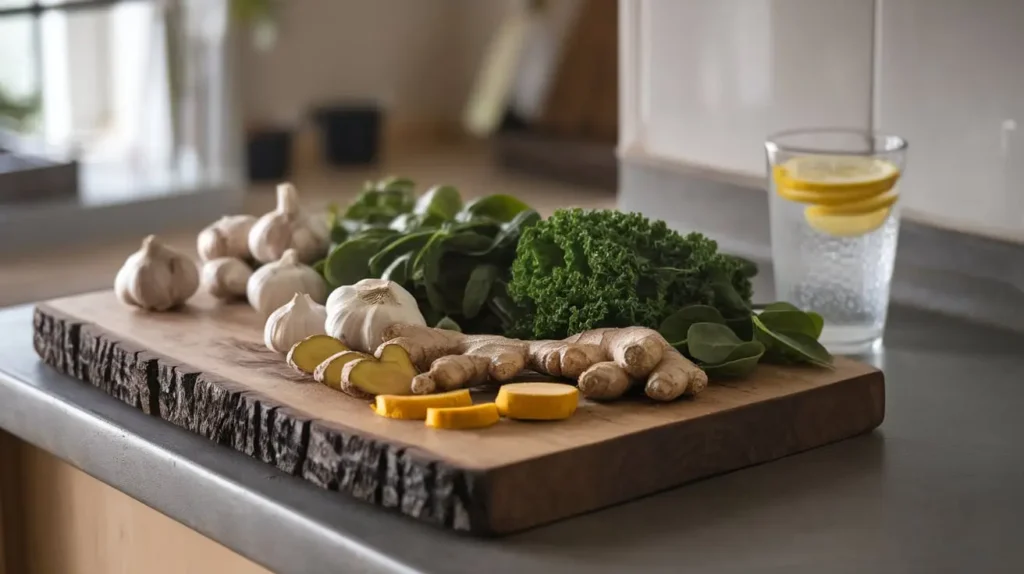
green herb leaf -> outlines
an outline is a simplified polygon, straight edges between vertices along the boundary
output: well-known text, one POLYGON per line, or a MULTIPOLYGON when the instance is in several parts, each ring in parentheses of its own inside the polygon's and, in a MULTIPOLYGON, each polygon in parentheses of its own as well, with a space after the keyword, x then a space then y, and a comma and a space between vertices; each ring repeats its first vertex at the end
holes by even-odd
POLYGON ((370 277, 369 260, 377 252, 380 241, 375 238, 362 238, 347 240, 332 250, 326 259, 324 267, 324 277, 333 288, 353 284, 362 279, 370 277))
POLYGON ((457 220, 462 221, 468 221, 479 218, 485 218, 500 222, 509 222, 519 213, 530 208, 527 204, 514 196, 503 194, 495 194, 476 199, 467 204, 458 215, 457 220))
POLYGON ((732 330, 723 324, 707 322, 694 323, 689 327, 687 337, 687 345, 690 355, 699 361, 710 364, 720 363, 726 360, 736 347, 743 343, 732 330))
POLYGON ((736 346, 726 359, 722 362, 717 364, 705 364, 700 366, 709 377, 715 379, 744 377, 754 372, 761 358, 765 352, 765 348, 763 344, 757 341, 749 341, 736 346))
POLYGON ((806 314, 810 319, 814 326, 814 330, 812 335, 816 340, 820 338, 824 325, 824 321, 823 317, 819 314, 815 312, 807 312, 806 314))
POLYGON ((803 362, 829 368, 831 367, 833 359, 826 349, 814 338, 807 334, 798 332, 786 333, 776 332, 769 328, 761 321, 759 316, 754 316, 755 336, 766 346, 765 360, 778 363, 798 363, 803 362))
POLYGON ((689 329, 693 324, 704 322, 722 324, 726 324, 725 320, 716 308, 704 305, 691 305, 678 310, 662 321, 658 331, 669 343, 675 347, 686 344, 689 329))
POLYGON ((816 339, 818 328, 814 321, 805 313, 801 311, 785 310, 765 310, 758 315, 760 322, 767 328, 775 332, 788 333, 800 333, 816 339))
POLYGON ((433 187, 418 199, 413 210, 415 214, 422 216, 433 215, 443 221, 453 220, 462 208, 463 204, 461 196, 455 187, 448 185, 440 185, 433 187))
POLYGON ((493 243, 491 247, 492 251, 509 248, 514 249, 522 232, 541 221, 540 215, 534 209, 528 209, 520 212, 510 221, 502 225, 500 232, 496 235, 493 243))
POLYGON ((467 318, 471 319, 476 317, 487 300, 499 271, 495 265, 489 264, 481 264, 474 268, 467 282, 462 307, 463 315, 467 318))
POLYGON ((459 324, 448 316, 446 316, 436 323, 434 328, 453 331, 462 332, 462 330, 459 324))
POLYGON ((374 276, 379 276, 396 259, 403 254, 412 253, 418 253, 430 240, 434 233, 430 231, 422 231, 401 236, 387 243, 385 247, 375 254, 369 261, 369 271, 374 276))
POLYGON ((412 252, 407 252, 395 258, 385 270, 381 273, 380 278, 385 280, 389 280, 399 284, 405 285, 409 279, 409 268, 411 264, 412 256, 412 252))
POLYGON ((751 316, 747 314, 747 316, 728 319, 727 318, 726 323, 741 340, 746 341, 754 341, 754 329, 751 316))
POLYGON ((444 242, 444 248, 451 251, 470 254, 481 254, 489 249, 492 243, 491 238, 481 234, 471 231, 466 231, 455 234, 451 234, 444 242))
POLYGON ((787 302, 781 301, 779 302, 774 302, 763 306, 762 309, 764 311, 801 311, 799 308, 787 302))

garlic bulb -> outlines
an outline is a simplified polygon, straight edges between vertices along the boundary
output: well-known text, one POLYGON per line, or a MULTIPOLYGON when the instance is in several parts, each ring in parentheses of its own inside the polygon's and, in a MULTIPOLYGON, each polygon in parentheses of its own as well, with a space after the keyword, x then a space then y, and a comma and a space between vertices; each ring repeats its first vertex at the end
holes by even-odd
POLYGON ((246 297, 247 283, 253 272, 250 266, 240 259, 232 257, 221 257, 205 262, 201 270, 201 279, 200 283, 203 289, 215 297, 222 300, 228 300, 246 297))
POLYGON ((326 310, 324 306, 313 301, 307 293, 295 293, 289 302, 274 310, 267 319, 264 330, 264 342, 270 350, 280 353, 286 353, 298 342, 312 335, 325 334, 326 310))
POLYGON ((149 235, 143 241, 140 249, 128 257, 115 278, 115 293, 119 300, 125 304, 156 311, 165 311, 181 305, 195 293, 199 285, 199 274, 195 264, 191 259, 178 251, 164 245, 153 235, 149 235))
POLYGON ((295 293, 308 293, 313 301, 322 303, 326 297, 326 285, 322 277, 312 268, 301 263, 295 250, 287 249, 279 260, 265 265, 256 270, 249 279, 247 283, 246 295, 251 306, 264 316, 266 316, 289 301, 295 293))
POLYGON ((329 231, 325 218, 307 215, 300 207, 295 187, 287 182, 277 187, 277 206, 275 210, 260 217, 253 226, 248 235, 248 248, 254 258, 261 263, 267 263, 278 260, 287 249, 294 249, 300 262, 312 263, 324 257, 329 245, 329 231))
POLYGON ((231 216, 224 216, 201 231, 197 238, 197 248, 200 258, 204 261, 225 257, 231 257, 243 260, 251 259, 248 243, 249 233, 256 221, 256 217, 249 215, 235 215, 231 216))
POLYGON ((414 297, 399 284, 391 281, 371 278, 361 280, 353 285, 341 287, 332 292, 326 306, 328 314, 325 327, 327 334, 342 340, 353 350, 369 353, 373 353, 382 342, 382 332, 391 325, 398 323, 417 325, 426 325, 426 321, 420 311, 414 297))

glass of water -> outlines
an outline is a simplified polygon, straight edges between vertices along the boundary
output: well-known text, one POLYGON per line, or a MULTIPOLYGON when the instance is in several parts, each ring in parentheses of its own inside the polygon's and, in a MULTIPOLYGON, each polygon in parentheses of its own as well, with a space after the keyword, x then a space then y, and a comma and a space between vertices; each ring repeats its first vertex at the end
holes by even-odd
POLYGON ((846 129, 811 129, 782 132, 771 136, 766 143, 770 182, 770 226, 776 299, 820 314, 826 322, 819 341, 833 354, 859 354, 879 351, 886 320, 899 226, 898 182, 904 169, 907 142, 898 136, 846 129))

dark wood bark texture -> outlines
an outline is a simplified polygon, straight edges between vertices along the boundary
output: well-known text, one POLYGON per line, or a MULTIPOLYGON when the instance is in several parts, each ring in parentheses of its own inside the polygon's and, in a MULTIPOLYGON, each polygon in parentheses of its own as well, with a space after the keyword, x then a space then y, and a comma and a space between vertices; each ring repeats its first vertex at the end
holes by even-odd
POLYGON ((131 406, 262 461, 327 490, 341 492, 361 500, 440 527, 479 534, 491 534, 487 510, 488 493, 482 472, 462 469, 420 451, 316 420, 287 406, 274 403, 231 381, 205 374, 171 358, 149 352, 94 325, 84 323, 41 305, 34 312, 34 348, 44 362, 64 373, 92 385, 131 406))

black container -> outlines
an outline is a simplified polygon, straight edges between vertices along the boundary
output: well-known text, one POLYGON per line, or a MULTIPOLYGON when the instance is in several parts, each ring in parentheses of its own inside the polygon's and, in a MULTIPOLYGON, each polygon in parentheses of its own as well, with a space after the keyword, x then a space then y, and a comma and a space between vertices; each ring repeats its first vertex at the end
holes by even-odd
POLYGON ((379 107, 374 104, 339 104, 320 108, 314 112, 313 117, 320 130, 324 160, 329 164, 336 166, 368 165, 377 162, 379 153, 382 113, 379 107))
POLYGON ((269 181, 281 181, 288 178, 291 170, 291 163, 293 135, 291 131, 283 129, 263 129, 250 132, 247 138, 247 168, 249 180, 254 182, 269 181))

